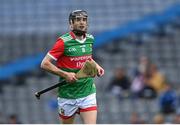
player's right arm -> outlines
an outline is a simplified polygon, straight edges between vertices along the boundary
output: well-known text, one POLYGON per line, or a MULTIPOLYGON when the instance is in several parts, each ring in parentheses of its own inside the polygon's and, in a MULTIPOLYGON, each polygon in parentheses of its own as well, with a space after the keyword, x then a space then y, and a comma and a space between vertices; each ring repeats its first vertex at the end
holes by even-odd
POLYGON ((75 78, 75 73, 71 72, 67 72, 60 69, 55 65, 53 63, 54 59, 56 61, 58 57, 62 55, 64 50, 64 42, 60 39, 58 39, 55 44, 54 46, 48 53, 44 58, 41 63, 41 68, 49 72, 59 76, 65 78, 67 82, 73 82, 77 80, 76 76, 75 78))
POLYGON ((77 80, 75 76, 75 73, 71 72, 67 72, 62 70, 57 67, 52 63, 53 61, 53 59, 47 54, 44 58, 42 62, 41 63, 41 68, 49 72, 64 78, 67 80, 65 81, 72 82, 74 81, 77 80))

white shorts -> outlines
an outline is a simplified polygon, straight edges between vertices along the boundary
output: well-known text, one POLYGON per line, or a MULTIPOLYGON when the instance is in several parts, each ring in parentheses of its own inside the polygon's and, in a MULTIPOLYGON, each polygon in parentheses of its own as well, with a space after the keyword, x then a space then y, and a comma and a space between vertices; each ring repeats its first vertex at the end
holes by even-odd
POLYGON ((58 108, 59 116, 64 119, 70 118, 71 117, 76 113, 84 112, 88 111, 97 110, 96 97, 96 93, 94 93, 86 97, 75 99, 70 99, 62 98, 58 97, 58 108))

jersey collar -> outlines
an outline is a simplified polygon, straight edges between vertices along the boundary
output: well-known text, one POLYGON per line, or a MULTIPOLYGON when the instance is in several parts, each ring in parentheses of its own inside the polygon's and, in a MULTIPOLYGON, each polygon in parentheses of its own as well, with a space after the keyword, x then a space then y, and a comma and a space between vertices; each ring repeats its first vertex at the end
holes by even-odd
POLYGON ((72 38, 80 43, 84 43, 86 40, 86 34, 84 35, 84 39, 82 40, 77 39, 75 35, 71 30, 70 33, 70 34, 72 38))
POLYGON ((70 34, 73 39, 77 39, 76 38, 75 34, 71 31, 70 30, 70 34))

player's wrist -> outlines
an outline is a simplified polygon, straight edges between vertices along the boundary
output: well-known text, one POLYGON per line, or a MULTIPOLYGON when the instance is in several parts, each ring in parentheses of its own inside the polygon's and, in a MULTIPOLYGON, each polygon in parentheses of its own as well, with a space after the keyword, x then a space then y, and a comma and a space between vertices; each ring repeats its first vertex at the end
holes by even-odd
POLYGON ((68 74, 68 72, 61 70, 59 70, 59 75, 64 78, 67 78, 68 74))

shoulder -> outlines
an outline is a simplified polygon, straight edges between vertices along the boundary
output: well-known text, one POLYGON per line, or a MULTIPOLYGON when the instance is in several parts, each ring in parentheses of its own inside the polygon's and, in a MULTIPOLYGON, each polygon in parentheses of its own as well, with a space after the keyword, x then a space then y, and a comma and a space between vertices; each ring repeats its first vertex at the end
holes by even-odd
POLYGON ((65 42, 69 41, 73 39, 71 35, 68 33, 65 34, 59 37, 59 39, 63 40, 65 42))
POLYGON ((87 32, 86 37, 94 40, 94 36, 90 34, 89 35, 87 32))

